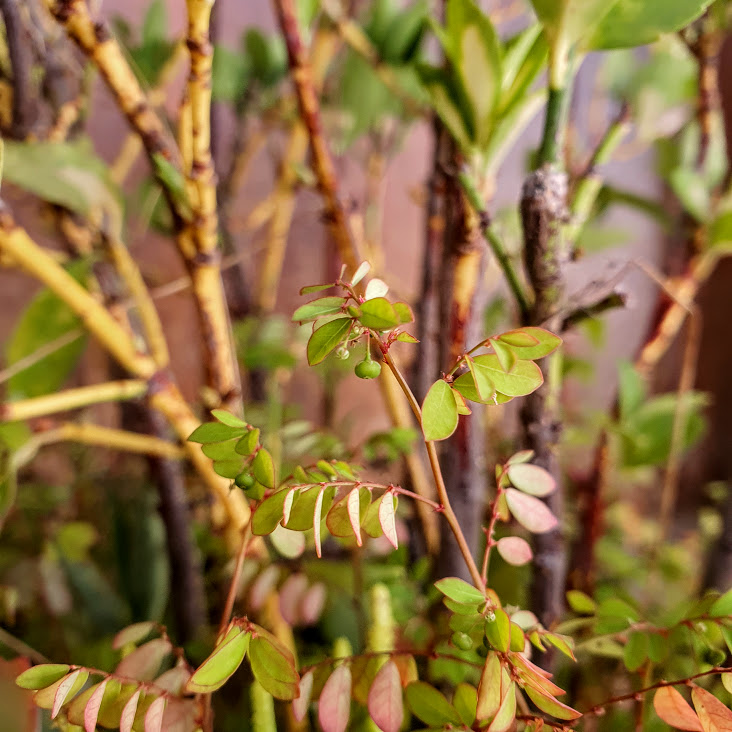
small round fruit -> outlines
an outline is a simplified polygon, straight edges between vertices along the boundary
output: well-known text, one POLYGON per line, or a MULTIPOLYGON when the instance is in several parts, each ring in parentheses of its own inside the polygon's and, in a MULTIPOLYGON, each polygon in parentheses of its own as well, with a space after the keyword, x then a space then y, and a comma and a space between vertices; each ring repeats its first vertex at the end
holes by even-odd
POLYGON ((362 379, 373 379, 378 377, 381 372, 381 364, 375 361, 369 359, 365 359, 357 364, 355 367, 355 375, 362 379))
POLYGON ((255 482, 255 480, 253 476, 246 472, 243 472, 236 476, 234 483, 239 487, 245 489, 249 488, 253 486, 255 482))
POLYGON ((473 642, 469 635, 463 632, 455 632, 452 636, 452 642, 455 646, 461 650, 465 651, 469 651, 473 646, 473 642))

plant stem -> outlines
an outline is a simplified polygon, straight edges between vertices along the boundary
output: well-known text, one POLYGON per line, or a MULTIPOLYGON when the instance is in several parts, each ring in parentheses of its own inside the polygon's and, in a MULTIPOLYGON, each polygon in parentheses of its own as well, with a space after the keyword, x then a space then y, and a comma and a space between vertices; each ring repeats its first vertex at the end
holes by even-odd
POLYGON ((560 87, 550 86, 548 92, 548 97, 543 135, 538 155, 537 168, 547 164, 556 165, 560 163, 566 128, 569 98, 568 89, 566 85, 560 87))
POLYGON ((71 389, 28 399, 0 404, 0 421, 21 421, 79 408, 102 402, 127 400, 141 397, 147 392, 147 382, 142 379, 116 381, 71 389))
MULTIPOLYGON (((424 441, 437 492, 441 505, 443 514, 455 538, 466 565, 475 585, 479 590, 484 591, 485 587, 482 581, 481 576, 464 535, 450 503, 436 450, 434 441, 424 441)), ((403 391, 421 428, 421 408, 401 373, 391 358, 388 353, 384 353, 384 359, 403 391)))

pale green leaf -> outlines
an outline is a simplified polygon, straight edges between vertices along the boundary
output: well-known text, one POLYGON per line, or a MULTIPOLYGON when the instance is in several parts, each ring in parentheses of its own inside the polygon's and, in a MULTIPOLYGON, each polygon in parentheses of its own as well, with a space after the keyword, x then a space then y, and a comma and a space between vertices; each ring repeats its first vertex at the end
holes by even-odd
POLYGON ((450 386, 443 380, 437 380, 429 390, 422 406, 422 427, 424 435, 426 441, 445 439, 452 435, 457 426, 459 417, 456 403, 450 386))

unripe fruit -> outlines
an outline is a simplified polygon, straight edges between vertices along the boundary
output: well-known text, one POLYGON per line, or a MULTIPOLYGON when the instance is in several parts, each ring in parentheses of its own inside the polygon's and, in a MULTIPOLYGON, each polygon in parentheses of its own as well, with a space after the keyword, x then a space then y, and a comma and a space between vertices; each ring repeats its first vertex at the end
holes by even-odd
POLYGON ((246 472, 243 472, 236 476, 234 483, 239 487, 244 489, 249 488, 254 485, 255 481, 253 476, 246 472))
POLYGON ((461 632, 455 632, 452 636, 452 643, 458 648, 464 651, 470 650, 473 646, 473 642, 469 635, 465 633, 461 632))
POLYGON ((373 379, 378 377, 381 372, 381 364, 370 359, 365 359, 357 364, 355 367, 355 375, 362 379, 373 379))

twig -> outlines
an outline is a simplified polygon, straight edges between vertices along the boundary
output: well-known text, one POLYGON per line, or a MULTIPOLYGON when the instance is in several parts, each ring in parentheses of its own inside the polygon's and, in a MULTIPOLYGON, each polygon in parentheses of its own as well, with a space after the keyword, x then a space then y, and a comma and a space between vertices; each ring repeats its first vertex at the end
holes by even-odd
POLYGON ((30 354, 20 359, 0 372, 0 384, 3 384, 18 374, 30 368, 45 358, 82 337, 86 332, 80 328, 75 328, 45 344, 30 354))
POLYGON ((0 421, 22 421, 41 416, 45 416, 64 411, 68 411, 98 403, 139 398, 146 393, 148 385, 146 381, 137 379, 116 381, 71 389, 28 399, 8 402, 0 404, 0 421))
POLYGON ((354 272, 361 261, 361 255, 351 232, 346 211, 338 195, 337 177, 334 163, 323 133, 319 102, 305 46, 300 32, 294 0, 273 0, 274 8, 287 48, 291 73, 298 100, 301 118, 307 128, 312 152, 313 166, 318 182, 318 187, 325 200, 326 207, 325 216, 342 261, 354 272))
POLYGON ((49 663, 49 659, 39 652, 1 627, 0 628, 0 642, 8 648, 15 652, 20 656, 25 656, 34 663, 38 664, 49 663))

